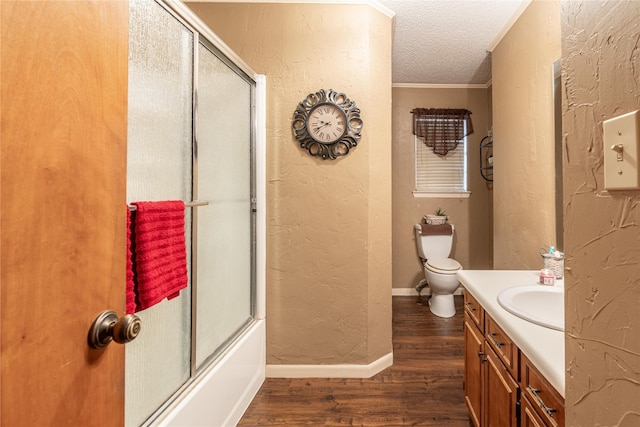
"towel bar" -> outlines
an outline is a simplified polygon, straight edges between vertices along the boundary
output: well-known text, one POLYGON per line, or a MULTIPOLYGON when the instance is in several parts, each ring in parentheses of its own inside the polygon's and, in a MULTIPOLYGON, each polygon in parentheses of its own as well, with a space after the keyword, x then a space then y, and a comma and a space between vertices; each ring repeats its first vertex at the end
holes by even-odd
MULTIPOLYGON (((210 203, 207 201, 203 201, 195 200, 187 203, 185 203, 185 207, 189 207, 204 206, 208 205, 210 203)), ((137 209, 136 206, 129 206, 129 208, 131 211, 135 211, 137 209)))

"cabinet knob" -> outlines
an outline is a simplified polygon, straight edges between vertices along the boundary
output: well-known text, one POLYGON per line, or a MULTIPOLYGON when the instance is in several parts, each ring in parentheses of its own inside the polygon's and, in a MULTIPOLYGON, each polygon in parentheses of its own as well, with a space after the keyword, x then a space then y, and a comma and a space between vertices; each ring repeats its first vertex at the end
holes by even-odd
POLYGON ((554 408, 548 407, 545 403, 541 396, 539 395, 541 391, 542 390, 534 388, 530 385, 527 386, 528 391, 532 394, 542 409, 551 417, 553 417, 553 412, 554 414, 557 410, 554 408))
POLYGON ((499 342, 496 338, 497 334, 495 333, 490 333, 489 335, 490 337, 493 341, 495 345, 499 348, 501 348, 504 344, 505 343, 499 342))

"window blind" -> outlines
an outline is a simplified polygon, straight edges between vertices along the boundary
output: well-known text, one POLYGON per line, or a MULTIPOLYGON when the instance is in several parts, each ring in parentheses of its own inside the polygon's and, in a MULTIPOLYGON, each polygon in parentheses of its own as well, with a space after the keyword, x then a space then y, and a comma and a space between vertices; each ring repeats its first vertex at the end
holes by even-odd
POLYGON ((448 152, 446 156, 442 156, 434 153, 433 149, 427 146, 422 138, 414 135, 415 153, 415 173, 416 191, 444 193, 455 193, 467 191, 467 138, 465 137, 461 140, 456 148, 448 152))

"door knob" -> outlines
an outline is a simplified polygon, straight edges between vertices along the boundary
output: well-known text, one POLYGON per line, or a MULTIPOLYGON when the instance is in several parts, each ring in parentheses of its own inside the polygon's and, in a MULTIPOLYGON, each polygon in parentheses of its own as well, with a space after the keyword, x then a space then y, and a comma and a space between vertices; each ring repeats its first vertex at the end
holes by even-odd
POLYGON ((137 337, 141 328, 141 319, 137 316, 133 314, 128 314, 119 319, 117 315, 114 311, 109 310, 101 312, 94 320, 89 331, 88 341, 91 347, 98 349, 106 346, 113 341, 122 344, 128 343, 137 337))

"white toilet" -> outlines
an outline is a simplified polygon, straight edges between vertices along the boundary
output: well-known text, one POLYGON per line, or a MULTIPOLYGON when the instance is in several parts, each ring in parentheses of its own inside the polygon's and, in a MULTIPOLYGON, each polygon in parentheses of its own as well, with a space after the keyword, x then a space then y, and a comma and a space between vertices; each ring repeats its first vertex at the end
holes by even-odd
MULTIPOLYGON (((449 257, 452 247, 454 228, 451 224, 451 234, 442 235, 422 234, 422 224, 415 224, 414 228, 418 253, 422 261, 426 282, 431 290, 431 297, 429 301, 430 310, 434 315, 445 318, 453 317, 456 312, 453 295, 460 284, 455 273, 462 268, 459 262, 449 257)), ((425 287, 422 282, 417 288, 425 287)))

